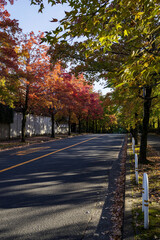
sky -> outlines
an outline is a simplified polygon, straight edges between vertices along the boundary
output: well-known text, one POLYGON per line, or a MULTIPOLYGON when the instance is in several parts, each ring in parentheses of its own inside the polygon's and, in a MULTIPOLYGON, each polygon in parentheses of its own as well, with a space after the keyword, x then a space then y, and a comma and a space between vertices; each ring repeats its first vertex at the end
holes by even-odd
MULTIPOLYGON (((51 18, 56 18, 59 20, 63 18, 64 16, 64 11, 69 11, 70 9, 66 4, 62 6, 62 5, 53 6, 53 7, 45 1, 45 8, 42 13, 38 13, 39 7, 34 5, 30 5, 30 0, 15 0, 15 1, 14 5, 11 5, 8 1, 7 7, 6 7, 11 16, 11 19, 17 19, 19 22, 19 27, 24 31, 22 32, 27 33, 33 31, 34 31, 36 35, 39 31, 43 32, 53 30, 58 26, 58 23, 49 22, 53 19, 51 18)), ((103 86, 103 81, 100 82, 102 83, 95 83, 94 90, 96 91, 101 90, 102 94, 105 95, 110 89, 108 88, 104 89, 103 86)))

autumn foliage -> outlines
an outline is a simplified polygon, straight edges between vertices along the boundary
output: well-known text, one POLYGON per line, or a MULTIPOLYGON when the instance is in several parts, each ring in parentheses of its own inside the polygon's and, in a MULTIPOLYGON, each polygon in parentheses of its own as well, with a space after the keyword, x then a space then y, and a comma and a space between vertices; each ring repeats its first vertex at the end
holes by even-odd
POLYGON ((17 20, 12 20, 10 19, 10 15, 6 9, 5 11, 5 7, 6 1, 1 1, 0 6, 0 102, 4 104, 8 104, 12 106, 13 106, 13 101, 15 100, 16 90, 18 86, 18 81, 17 77, 18 71, 18 56, 15 50, 15 48, 17 44, 18 38, 17 40, 17 35, 20 31, 17 20))
MULTIPOLYGON (((4 6, 8 3, 4 0, 0 4, 0 35, 1 39, 0 52, 0 101, 1 103, 15 108, 16 111, 21 111, 23 116, 22 125, 22 140, 25 141, 25 131, 26 117, 28 113, 40 115, 50 116, 52 120, 52 135, 54 138, 54 122, 68 122, 69 130, 68 134, 70 135, 71 131, 78 131, 79 133, 83 131, 90 132, 103 132, 107 130, 106 120, 108 122, 108 126, 115 121, 115 117, 111 110, 107 120, 104 116, 105 105, 102 103, 104 100, 100 95, 93 90, 93 85, 87 81, 82 73, 78 74, 71 73, 67 73, 60 61, 54 62, 54 66, 52 65, 49 53, 49 49, 47 45, 43 44, 42 41, 44 34, 40 32, 36 35, 33 31, 24 35, 18 25, 18 20, 10 20, 10 15, 4 6)), ((13 0, 9 2, 13 4, 13 0)), ((52 55, 52 61, 54 56, 52 55)))

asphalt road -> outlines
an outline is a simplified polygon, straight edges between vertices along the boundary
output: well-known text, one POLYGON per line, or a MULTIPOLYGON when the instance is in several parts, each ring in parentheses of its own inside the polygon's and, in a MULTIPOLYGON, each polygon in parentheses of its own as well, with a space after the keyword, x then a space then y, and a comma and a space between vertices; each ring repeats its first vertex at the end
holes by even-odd
POLYGON ((118 176, 120 167, 118 157, 124 139, 124 135, 111 135, 107 134, 103 135, 88 135, 39 144, 33 146, 0 152, 0 240, 60 240, 105 239, 109 239, 110 220, 109 211, 114 188, 114 181, 118 176))

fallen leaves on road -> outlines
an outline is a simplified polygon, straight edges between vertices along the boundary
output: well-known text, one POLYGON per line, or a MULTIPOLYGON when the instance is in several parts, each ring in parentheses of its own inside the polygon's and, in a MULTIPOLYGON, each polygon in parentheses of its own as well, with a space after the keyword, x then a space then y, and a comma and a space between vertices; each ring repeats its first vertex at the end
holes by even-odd
POLYGON ((113 225, 112 232, 111 230, 110 240, 118 240, 122 239, 122 229, 123 221, 124 203, 125 184, 125 168, 127 153, 127 137, 125 140, 124 146, 123 146, 119 156, 121 163, 120 165, 121 169, 120 175, 116 182, 117 187, 113 198, 113 204, 110 211, 112 216, 111 218, 113 225))

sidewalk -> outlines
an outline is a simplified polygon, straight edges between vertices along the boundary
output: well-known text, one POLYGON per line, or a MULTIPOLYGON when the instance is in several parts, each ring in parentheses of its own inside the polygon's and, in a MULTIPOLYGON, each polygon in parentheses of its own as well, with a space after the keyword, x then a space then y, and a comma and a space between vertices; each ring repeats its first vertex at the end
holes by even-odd
POLYGON ((124 213, 123 230, 123 240, 134 240, 135 238, 134 234, 133 221, 132 210, 133 200, 132 191, 131 176, 131 172, 130 170, 131 166, 130 166, 128 153, 127 152, 126 167, 126 172, 125 189, 125 194, 124 213))

